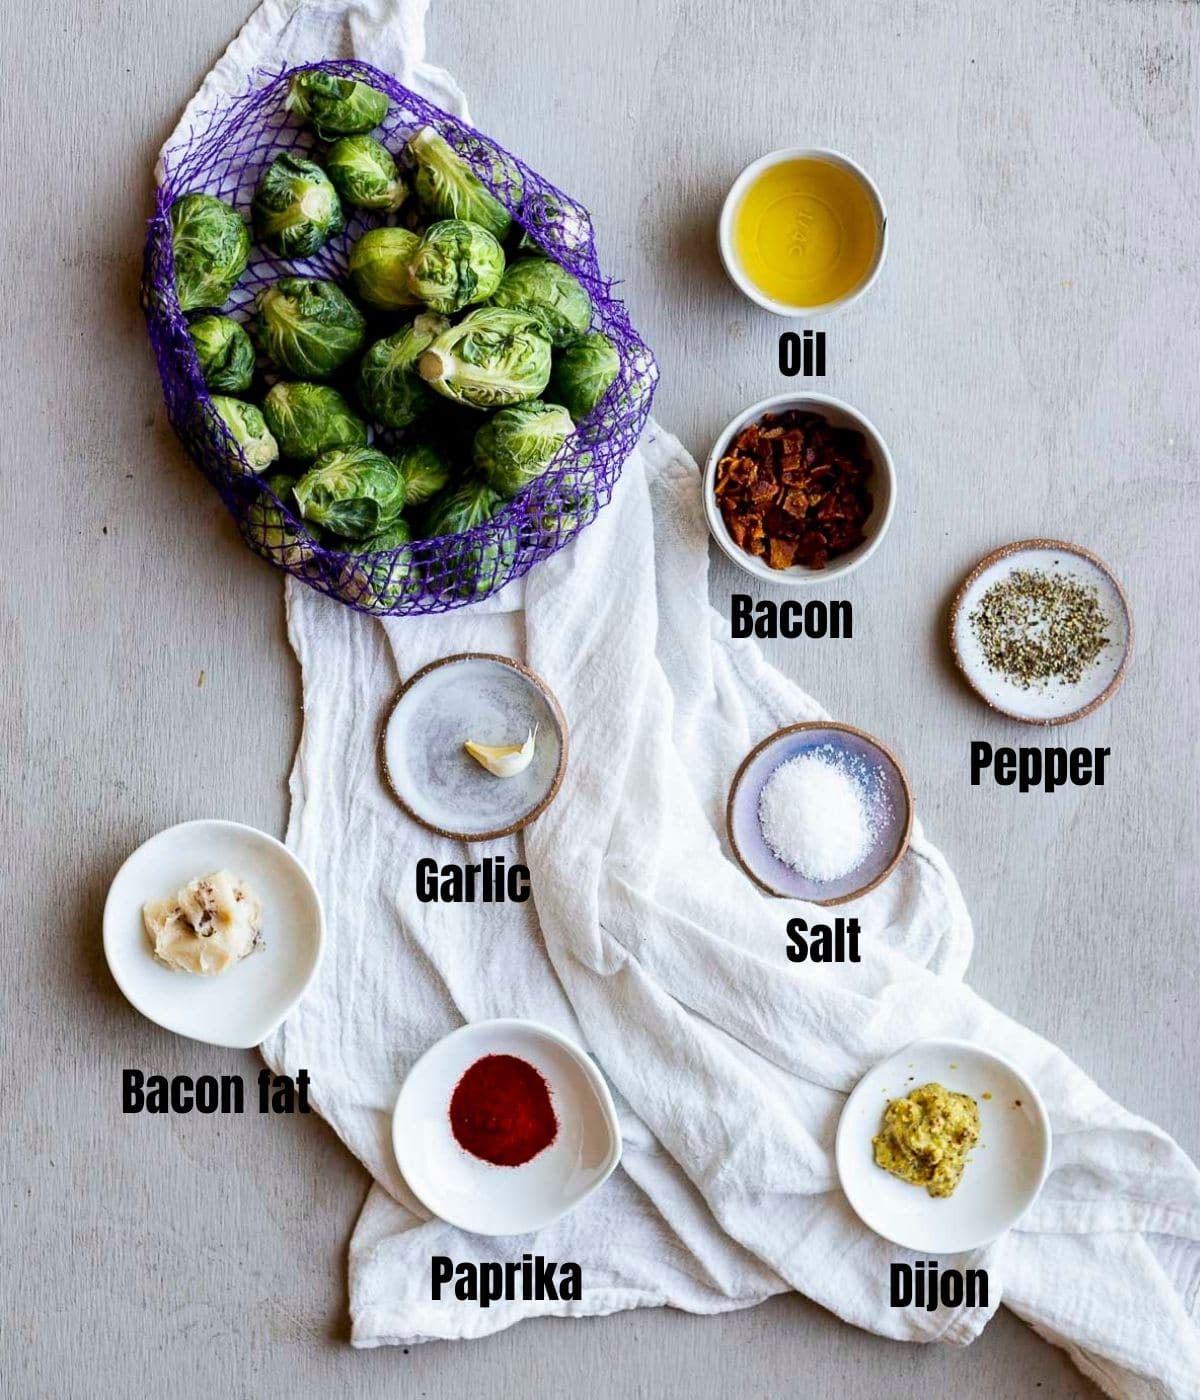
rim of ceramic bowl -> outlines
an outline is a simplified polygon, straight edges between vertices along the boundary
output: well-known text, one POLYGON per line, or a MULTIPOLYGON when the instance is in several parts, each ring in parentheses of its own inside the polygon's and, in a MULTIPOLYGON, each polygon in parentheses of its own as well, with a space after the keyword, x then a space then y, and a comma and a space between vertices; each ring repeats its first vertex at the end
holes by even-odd
POLYGON ((481 1230, 461 1225, 441 1214, 420 1195, 405 1173, 404 1156, 399 1129, 401 1107, 409 1084, 420 1067, 446 1042, 474 1031, 493 1031, 524 1030, 540 1035, 564 1049, 575 1063, 595 1093, 602 1117, 609 1134, 609 1150, 597 1179, 582 1196, 567 1205, 537 1229, 543 1229, 572 1212, 604 1185, 618 1166, 623 1152, 623 1135, 611 1091, 602 1073, 585 1050, 558 1030, 539 1021, 517 1017, 496 1017, 468 1022, 434 1041, 413 1063, 404 1078, 392 1110, 391 1129, 393 1155, 406 1186, 416 1200, 435 1218, 477 1235, 490 1236, 509 1234, 509 1230, 481 1230))
POLYGON ((758 306, 776 315, 792 319, 809 319, 830 314, 849 305, 866 293, 876 280, 884 264, 888 241, 888 218, 882 196, 875 182, 862 166, 846 155, 830 148, 812 147, 785 147, 769 152, 746 165, 733 182, 723 202, 718 222, 718 251, 727 276, 739 291, 758 306), (831 164, 852 174, 864 188, 875 211, 878 239, 875 256, 865 277, 858 285, 834 300, 817 306, 792 305, 770 298, 745 275, 734 253, 732 233, 734 218, 749 185, 764 171, 784 162, 802 159, 811 159, 831 164))
POLYGON ((1134 647, 1134 617, 1129 599, 1119 579, 1107 563, 1088 548, 1059 539, 1038 537, 1013 542, 990 551, 970 570, 956 592, 949 612, 948 633, 951 650, 956 666, 967 685, 992 711, 1017 721, 1045 728, 1058 726, 1082 719, 1108 702, 1123 684, 1134 647), (958 644, 958 625, 962 607, 969 589, 986 570, 1005 559, 1024 550, 1049 550, 1072 554, 1086 560, 1101 571, 1113 586, 1125 616, 1127 635, 1124 653, 1117 671, 1105 689, 1090 702, 1062 716, 1040 717, 1022 714, 993 700, 976 684, 965 663, 958 644))
POLYGON ((889 529, 895 510, 897 478, 893 459, 886 442, 873 423, 862 412, 843 400, 832 396, 813 392, 775 395, 749 406, 729 421, 717 436, 706 460, 702 478, 704 509, 710 533, 724 554, 747 573, 766 582, 800 588, 844 578, 867 561, 876 551, 889 529), (768 413, 807 408, 815 410, 833 409, 845 415, 867 438, 873 449, 874 478, 883 477, 887 488, 887 499, 882 518, 872 529, 870 537, 848 555, 834 560, 824 569, 816 570, 793 564, 786 570, 776 570, 739 547, 730 535, 716 502, 715 487, 716 468, 734 435, 746 425, 768 413))
POLYGON ((794 899, 800 896, 774 888, 755 872, 742 853, 735 835, 734 808, 743 779, 752 762, 767 748, 789 734, 815 730, 831 730, 851 735, 867 742, 890 762, 898 775, 905 800, 905 822, 895 853, 885 868, 874 879, 853 891, 832 899, 810 899, 803 901, 822 907, 834 907, 862 897, 876 888, 891 876, 909 848, 914 817, 914 803, 911 785, 906 770, 891 749, 867 731, 848 724, 826 720, 793 723, 776 730, 755 745, 743 758, 730 785, 726 805, 726 833, 735 856, 744 873, 764 892, 776 897, 794 899))
POLYGON ((436 659, 422 667, 403 683, 384 719, 378 741, 378 754, 384 780, 394 799, 408 817, 424 829, 452 840, 473 842, 499 839, 520 832, 542 815, 558 795, 566 770, 569 751, 569 732, 566 718, 557 697, 542 677, 514 658, 495 653, 475 652, 458 652, 436 659), (457 832, 438 826, 420 816, 408 803, 394 784, 387 760, 387 733, 393 716, 409 691, 430 672, 451 664, 480 660, 496 662, 520 673, 538 689, 553 713, 560 736, 560 755, 550 786, 540 801, 520 819, 503 827, 478 833, 457 832))

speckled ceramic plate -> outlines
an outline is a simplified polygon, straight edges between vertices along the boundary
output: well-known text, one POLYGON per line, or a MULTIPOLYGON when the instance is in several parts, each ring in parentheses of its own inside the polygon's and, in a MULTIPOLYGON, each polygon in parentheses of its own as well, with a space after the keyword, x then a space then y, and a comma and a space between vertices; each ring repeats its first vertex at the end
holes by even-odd
POLYGON ((868 1072, 849 1095, 839 1122, 835 1151, 838 1174, 851 1206, 867 1226, 890 1241, 926 1255, 955 1254, 982 1247, 1016 1224, 1036 1198, 1050 1165, 1051 1131, 1047 1114, 1035 1087, 1013 1063, 980 1046, 956 1040, 926 1040, 912 1043, 868 1072), (980 1137, 953 1195, 935 1199, 922 1187, 903 1181, 875 1164, 872 1144, 888 1102, 932 1081, 975 1099, 980 1113, 980 1137))
POLYGON ((787 726, 764 740, 747 755, 733 780, 727 806, 727 829, 734 852, 748 875, 768 893, 824 905, 840 904, 867 893, 889 876, 907 849, 912 823, 912 802, 908 780, 898 761, 880 742, 864 732, 845 725, 817 722, 787 726), (778 858, 768 846, 760 827, 758 813, 760 793, 777 767, 808 752, 828 749, 848 762, 854 772, 868 774, 871 800, 878 819, 876 838, 863 863, 841 879, 827 881, 812 881, 778 858))
POLYGON ((1058 540, 1036 539, 1012 543, 987 555, 967 576, 953 602, 950 624, 950 638, 954 657, 966 681, 990 706, 1008 717, 1030 723, 1055 726, 1084 717, 1111 698, 1123 681, 1133 643, 1133 619, 1125 593, 1107 565, 1088 550, 1058 540), (988 666, 969 618, 988 589, 1018 569, 1032 569, 1076 579, 1095 588, 1108 625, 1109 644, 1077 683, 1049 682, 1023 689, 988 666))
POLYGON ((557 794, 566 768, 568 747, 567 724, 557 700, 541 678, 509 657, 464 652, 443 658, 418 671, 403 687, 384 729, 383 758, 388 779, 399 804, 415 821, 438 834, 466 841, 495 839, 519 831, 541 814, 557 794), (487 745, 521 744, 533 726, 537 731, 533 760, 522 774, 498 779, 467 754, 463 746, 468 740, 487 745))

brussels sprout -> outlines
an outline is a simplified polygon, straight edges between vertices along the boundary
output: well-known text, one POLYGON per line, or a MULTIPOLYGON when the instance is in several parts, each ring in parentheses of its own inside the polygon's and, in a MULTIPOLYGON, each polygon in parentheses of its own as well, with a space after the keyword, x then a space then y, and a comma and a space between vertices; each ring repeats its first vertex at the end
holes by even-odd
POLYGON ((577 339, 587 331, 592 315, 592 302, 587 290, 572 274, 548 257, 526 257, 507 268, 490 304, 528 312, 535 317, 555 347, 562 347, 577 339))
POLYGON ((587 211, 562 196, 545 193, 533 205, 522 208, 522 219, 526 227, 521 230, 515 246, 518 253, 544 253, 546 243, 559 250, 582 251, 587 248, 592 240, 591 221, 587 211))
POLYGON ((208 194, 193 192, 185 194, 174 201, 170 209, 175 283, 180 306, 183 311, 222 306, 248 264, 251 244, 249 231, 244 220, 231 206, 208 194))
POLYGON ((369 447, 333 448, 323 453, 295 485, 294 495, 304 520, 353 539, 365 539, 393 524, 405 506, 406 483, 395 463, 381 452, 369 447))
POLYGON ((216 314, 205 314, 191 321, 188 328, 206 386, 210 391, 238 394, 248 389, 253 379, 255 364, 255 352, 249 337, 243 327, 229 317, 216 314))
POLYGON ((426 535, 431 538, 460 534, 487 521, 503 507, 505 501, 485 482, 472 480, 464 483, 451 492, 444 492, 432 501, 425 515, 426 535))
POLYGON ((539 519, 539 529, 544 541, 550 543, 557 543, 593 519, 597 511, 595 494, 588 490, 567 490, 560 498, 544 506, 539 519))
POLYGON ((340 78, 319 70, 306 70, 294 74, 290 80, 286 107, 324 139, 334 136, 359 134, 371 131, 381 123, 388 112, 389 102, 387 95, 367 84, 350 79, 340 78))
POLYGON ((410 263, 408 276, 410 292, 432 310, 450 315, 469 305, 485 301, 498 289, 504 270, 504 253, 499 243, 485 228, 463 220, 451 219, 429 225, 410 263))
POLYGON ((349 448, 366 446, 367 426, 350 408, 340 393, 329 386, 306 382, 284 382, 272 387, 263 401, 263 415, 285 458, 300 461, 310 461, 332 448, 349 448))
POLYGON ((252 200, 252 213, 255 235, 270 251, 283 258, 311 257, 330 237, 344 230, 345 219, 337 191, 319 164, 295 152, 278 155, 261 176, 252 200))
POLYGON ((417 315, 410 326, 374 343, 366 352, 360 365, 358 387, 360 401, 369 416, 383 426, 399 429, 410 425, 434 398, 426 382, 416 373, 416 364, 422 353, 449 324, 444 318, 428 313, 417 315))
POLYGON ((475 311, 439 335, 418 361, 418 372, 441 396, 482 410, 537 398, 548 383, 551 364, 551 347, 536 321, 525 313, 486 306, 475 311))
POLYGON ((395 550, 411 542, 412 532, 408 522, 402 518, 398 518, 387 528, 361 541, 354 542, 352 552, 359 554, 368 554, 395 550))
POLYGON ((497 583, 506 579, 516 554, 516 542, 511 532, 506 532, 498 538, 491 538, 483 542, 470 544, 459 553, 455 561, 457 576, 454 592, 461 596, 471 596, 487 592, 497 583))
MULTIPOLYGON (((255 406, 238 399, 221 395, 213 395, 211 403, 220 420, 240 448, 246 464, 257 474, 279 457, 279 447, 266 422, 263 413, 255 406)), ((229 452, 226 463, 233 472, 242 473, 245 468, 241 458, 235 453, 229 452)))
POLYGON ((326 173, 344 203, 369 210, 393 212, 402 204, 407 192, 393 157, 380 142, 365 134, 341 137, 329 147, 325 160, 326 173))
MULTIPOLYGON (((466 163, 432 127, 426 126, 416 133, 408 143, 408 151, 417 166, 413 187, 423 207, 436 220, 458 219, 467 220, 484 228, 498 239, 503 239, 511 228, 512 218, 505 206, 487 189, 466 163)), ((521 197, 521 177, 514 167, 496 171, 500 178, 507 178, 514 200, 521 197)))
POLYGON ((611 340, 601 332, 592 332, 564 350, 554 359, 549 387, 555 400, 563 404, 577 423, 593 411, 617 376, 620 365, 618 353, 611 340))
MULTIPOLYGON (((340 596, 359 607, 374 612, 388 612, 419 585, 419 574, 410 557, 380 558, 369 564, 365 561, 348 563, 339 578, 340 596)), ((390 553, 411 543, 411 529, 405 520, 397 519, 391 526, 366 539, 346 546, 352 554, 364 556, 390 553)))
POLYGON ((407 506, 411 507, 426 504, 448 485, 452 469, 443 455, 429 443, 416 443, 403 447, 396 455, 396 463, 406 481, 407 489, 407 506))
MULTIPOLYGON (((484 591, 509 567, 515 552, 515 541, 506 533, 499 538, 478 542, 463 542, 460 548, 442 552, 445 577, 453 581, 453 591, 465 597, 484 591)), ((427 533, 431 538, 461 534, 491 519, 504 505, 503 499, 483 481, 468 481, 451 492, 439 496, 430 506, 425 519, 427 533)))
POLYGON ((253 327, 259 346, 279 368, 307 379, 326 379, 359 349, 365 336, 366 318, 335 283, 317 279, 287 277, 275 281, 258 295, 253 327))
POLYGON ((574 431, 574 425, 565 407, 536 400, 501 409, 487 420, 476 433, 473 451, 475 466, 493 489, 507 497, 513 496, 543 473, 566 439, 574 431))
POLYGON ((368 230, 351 247, 348 262, 348 272, 354 291, 361 301, 376 309, 390 311, 420 305, 420 300, 410 289, 408 279, 409 266, 421 243, 419 235, 400 227, 381 227, 368 230))
POLYGON ((288 509, 292 509, 294 477, 278 472, 265 479, 266 489, 257 496, 247 509, 244 522, 246 535, 251 548, 264 557, 285 567, 296 567, 314 556, 313 546, 302 539, 291 525, 281 504, 288 509))

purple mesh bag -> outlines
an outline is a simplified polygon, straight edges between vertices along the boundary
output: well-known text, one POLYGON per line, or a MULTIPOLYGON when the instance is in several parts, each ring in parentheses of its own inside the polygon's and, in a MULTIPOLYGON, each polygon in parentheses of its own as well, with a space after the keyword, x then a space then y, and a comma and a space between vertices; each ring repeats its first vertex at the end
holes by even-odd
MULTIPOLYGON (((654 361, 598 266, 590 218, 583 208, 483 134, 402 86, 384 72, 357 60, 333 60, 305 66, 365 82, 387 93, 392 105, 376 136, 395 153, 420 126, 431 125, 447 140, 534 241, 584 283, 594 302, 592 329, 603 331, 618 349, 620 371, 598 407, 579 423, 546 472, 486 523, 459 535, 417 541, 390 551, 359 555, 324 546, 254 472, 212 405, 175 291, 169 210, 176 197, 194 190, 216 195, 247 215, 258 177, 274 157, 285 150, 319 150, 320 142, 285 110, 288 82, 295 69, 259 75, 246 93, 202 115, 188 139, 167 151, 146 244, 142 297, 170 421, 193 459, 215 486, 251 549, 310 586, 358 610, 377 615, 430 614, 468 605, 491 595, 570 542, 608 502, 617 478, 647 419, 658 374, 654 361)), ((307 260, 279 260, 255 243, 248 267, 223 310, 243 323, 249 319, 258 292, 282 275, 311 275, 345 281, 348 251, 365 229, 388 220, 348 208, 346 229, 307 260)), ((392 451, 404 435, 374 429, 376 446, 392 451)))

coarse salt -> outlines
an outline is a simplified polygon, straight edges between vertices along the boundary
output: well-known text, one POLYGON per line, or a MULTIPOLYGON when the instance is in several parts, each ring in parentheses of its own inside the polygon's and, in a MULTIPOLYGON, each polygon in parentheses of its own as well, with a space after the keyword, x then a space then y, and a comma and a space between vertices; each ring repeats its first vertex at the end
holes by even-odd
POLYGON ((823 883, 844 877, 861 864, 874 845, 878 823, 865 785, 848 770, 837 752, 828 746, 801 754, 779 766, 763 785, 758 804, 759 823, 766 843, 779 860, 810 880, 823 883))

